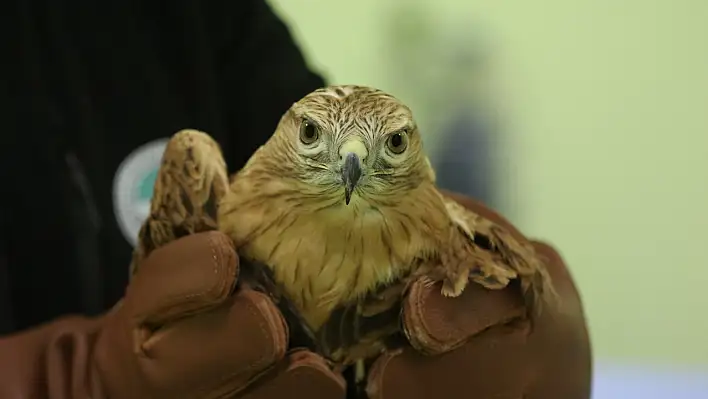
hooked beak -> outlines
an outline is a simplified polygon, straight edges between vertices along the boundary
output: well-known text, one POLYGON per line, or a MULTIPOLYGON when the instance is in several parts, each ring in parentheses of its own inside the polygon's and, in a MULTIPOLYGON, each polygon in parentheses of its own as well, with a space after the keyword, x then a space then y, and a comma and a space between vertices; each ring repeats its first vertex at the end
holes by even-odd
POLYGON ((354 153, 348 153, 345 158, 342 170, 342 177, 345 187, 345 201, 347 206, 350 202, 352 193, 360 179, 362 171, 361 166, 361 162, 358 156, 354 153))

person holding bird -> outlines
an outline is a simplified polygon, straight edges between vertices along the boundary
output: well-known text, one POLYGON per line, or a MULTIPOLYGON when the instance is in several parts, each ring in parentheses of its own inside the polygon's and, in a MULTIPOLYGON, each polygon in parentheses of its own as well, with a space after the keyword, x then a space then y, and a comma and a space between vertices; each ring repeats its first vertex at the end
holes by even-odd
POLYGON ((422 148, 412 112, 392 95, 364 86, 330 85, 309 69, 283 24, 262 0, 229 3, 116 4, 99 7, 34 1, 18 3, 4 16, 19 38, 6 46, 16 64, 6 64, 12 108, 2 162, 15 196, 3 196, 3 245, 0 249, 0 394, 0 398, 278 398, 291 395, 315 398, 367 397, 372 398, 590 398, 591 350, 580 298, 562 258, 550 245, 527 238, 499 214, 474 200, 436 188, 434 173, 422 148), (144 213, 122 208, 121 186, 139 193, 141 185, 123 177, 154 164, 154 189, 144 213), (28 134, 40 137, 28 153, 28 134), (250 99, 241 107, 235 100, 250 99))

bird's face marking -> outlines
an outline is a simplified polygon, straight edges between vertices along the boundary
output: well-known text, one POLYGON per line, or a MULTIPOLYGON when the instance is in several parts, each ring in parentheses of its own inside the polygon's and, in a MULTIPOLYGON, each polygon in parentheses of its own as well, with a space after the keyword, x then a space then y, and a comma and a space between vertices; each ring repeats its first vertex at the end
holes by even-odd
POLYGON ((282 118, 271 145, 277 145, 282 163, 288 163, 279 172, 296 176, 312 188, 320 188, 323 195, 334 196, 348 204, 350 200, 364 200, 370 202, 384 201, 402 195, 418 186, 423 180, 431 178, 432 172, 424 154, 420 137, 410 109, 393 96, 376 89, 358 86, 331 86, 311 93, 294 104, 282 118))

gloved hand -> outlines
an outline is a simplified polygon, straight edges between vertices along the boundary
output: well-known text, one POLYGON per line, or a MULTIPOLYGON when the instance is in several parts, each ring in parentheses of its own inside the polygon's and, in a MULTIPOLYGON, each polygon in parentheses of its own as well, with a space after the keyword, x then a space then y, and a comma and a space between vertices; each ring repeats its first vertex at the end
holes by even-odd
POLYGON ((0 398, 42 399, 109 398, 113 399, 166 398, 282 398, 296 393, 298 397, 332 399, 344 398, 344 379, 330 371, 322 357, 304 350, 287 351, 288 330, 280 313, 267 296, 241 286, 232 294, 239 272, 238 258, 229 239, 219 232, 208 232, 182 238, 155 251, 146 259, 127 289, 124 299, 105 315, 95 319, 71 317, 53 322, 28 332, 0 339, 0 398))
MULTIPOLYGON (((487 290, 476 284, 470 284, 459 298, 445 298, 440 295, 440 286, 427 286, 421 282, 414 283, 404 301, 403 320, 409 332, 410 347, 383 355, 374 363, 368 376, 367 391, 370 399, 429 399, 434 398, 457 399, 467 398, 484 399, 500 398, 551 399, 586 399, 590 397, 591 375, 591 357, 588 333, 579 296, 562 259, 554 249, 540 242, 531 242, 540 254, 546 258, 554 284, 561 298, 562 308, 548 308, 531 323, 526 319, 521 295, 512 288, 496 291, 487 290)), ((524 237, 504 219, 494 212, 473 200, 458 195, 450 194, 462 205, 510 229, 520 238, 524 237)))

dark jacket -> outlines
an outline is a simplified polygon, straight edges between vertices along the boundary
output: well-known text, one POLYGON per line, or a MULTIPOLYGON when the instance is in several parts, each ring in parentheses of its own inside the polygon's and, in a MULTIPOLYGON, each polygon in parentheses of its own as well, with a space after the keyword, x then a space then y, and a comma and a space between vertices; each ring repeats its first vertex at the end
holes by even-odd
POLYGON ((137 206, 145 204, 151 189, 150 168, 160 160, 130 155, 142 146, 166 138, 184 127, 209 131, 221 144, 231 171, 241 167, 253 151, 269 137, 283 112, 297 99, 324 84, 322 78, 310 71, 288 31, 263 0, 203 1, 192 0, 99 2, 58 0, 12 1, 2 14, 2 71, 4 75, 1 161, 3 181, 0 260, 0 334, 20 330, 68 313, 96 314, 109 308, 122 296, 128 277, 132 227, 120 228, 126 212, 135 218, 137 206))

